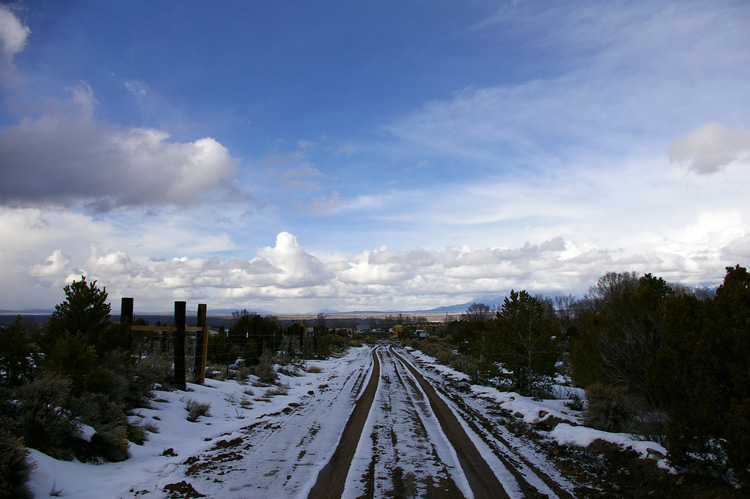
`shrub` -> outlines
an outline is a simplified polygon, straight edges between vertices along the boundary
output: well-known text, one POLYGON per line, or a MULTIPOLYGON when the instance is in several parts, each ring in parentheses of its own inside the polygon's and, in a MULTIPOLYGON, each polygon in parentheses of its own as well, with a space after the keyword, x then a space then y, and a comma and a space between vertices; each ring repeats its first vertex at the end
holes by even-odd
POLYGON ((437 361, 454 369, 470 376, 475 380, 479 379, 479 368, 471 357, 454 351, 452 347, 441 342, 433 341, 420 341, 416 339, 404 341, 404 343, 413 348, 419 349, 426 354, 436 358, 437 361))
POLYGON ((11 387, 21 385, 26 380, 33 376, 37 368, 38 354, 34 345, 30 343, 26 335, 26 327, 21 320, 20 316, 17 316, 13 323, 6 329, 0 329, 0 384, 11 387))
POLYGON ((199 417, 204 416, 209 416, 210 404, 206 403, 201 403, 189 397, 185 402, 185 408, 188 413, 187 420, 191 422, 195 422, 199 417))
POLYGON ((159 433, 159 427, 151 421, 145 420, 140 420, 128 423, 126 428, 128 440, 138 445, 142 445, 148 438, 148 433, 159 433))
POLYGON ((294 365, 279 366, 278 372, 287 376, 292 377, 297 377, 302 375, 302 372, 294 365))
POLYGON ((206 377, 217 380, 224 381, 226 378, 226 367, 221 365, 215 364, 207 364, 206 369, 206 377))
POLYGON ((278 375, 275 369, 274 364, 271 358, 268 354, 265 354, 260 357, 259 362, 254 368, 254 373, 261 382, 270 384, 275 383, 278 379, 278 375))
POLYGON ((110 462, 119 462, 129 458, 128 449, 129 445, 128 440, 127 425, 123 423, 111 423, 101 426, 91 439, 91 447, 94 454, 110 462))
POLYGON ((109 424, 124 423, 126 417, 124 405, 115 402, 110 399, 104 394, 98 394, 88 393, 84 396, 74 400, 77 415, 81 422, 98 429, 109 424))
POLYGON ((65 331, 55 343, 53 348, 48 353, 44 366, 48 370, 53 371, 69 378, 72 382, 71 388, 74 394, 79 395, 88 390, 107 391, 102 389, 108 380, 103 379, 106 375, 97 364, 96 352, 94 346, 86 343, 83 334, 79 333, 75 334, 65 331))
POLYGON ((656 408, 641 397, 633 393, 625 387, 617 386, 606 386, 598 383, 586 388, 586 395, 588 402, 584 415, 586 425, 605 431, 616 432, 625 432, 642 436, 659 442, 663 441, 667 432, 667 414, 656 408))
POLYGON ((28 478, 30 472, 35 465, 27 459, 28 451, 23 448, 23 440, 14 436, 9 432, 0 427, 0 497, 5 497, 24 498, 31 497, 29 491, 25 488, 25 484, 28 478))
POLYGON ((106 393, 113 401, 123 404, 126 410, 138 407, 147 407, 153 395, 152 391, 157 384, 164 385, 172 379, 172 360, 161 354, 153 354, 135 363, 128 355, 120 351, 111 351, 106 354, 102 361, 102 368, 109 373, 109 385, 106 393))
POLYGON ((287 395, 290 386, 285 384, 280 384, 282 385, 275 386, 269 389, 265 392, 264 397, 268 398, 269 397, 279 395, 287 395))
POLYGON ((569 401, 565 402, 564 405, 572 410, 577 411, 583 411, 585 407, 583 399, 576 393, 575 393, 570 396, 569 401))
POLYGON ((13 409, 15 432, 23 438, 26 445, 46 453, 53 457, 60 459, 70 459, 72 455, 72 449, 79 431, 79 424, 71 409, 74 400, 70 397, 71 387, 71 381, 53 373, 45 373, 36 380, 25 384, 16 391, 17 401, 13 409))

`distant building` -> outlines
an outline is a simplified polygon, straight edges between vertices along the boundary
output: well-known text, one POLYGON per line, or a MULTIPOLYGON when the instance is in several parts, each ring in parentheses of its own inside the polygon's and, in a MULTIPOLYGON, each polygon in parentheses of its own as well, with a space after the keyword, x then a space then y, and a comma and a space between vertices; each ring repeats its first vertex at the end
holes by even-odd
POLYGON ((393 332, 395 337, 402 337, 411 338, 415 337, 424 338, 431 336, 436 336, 440 337, 446 334, 447 330, 447 325, 442 322, 429 322, 425 323, 413 323, 393 326, 393 332))

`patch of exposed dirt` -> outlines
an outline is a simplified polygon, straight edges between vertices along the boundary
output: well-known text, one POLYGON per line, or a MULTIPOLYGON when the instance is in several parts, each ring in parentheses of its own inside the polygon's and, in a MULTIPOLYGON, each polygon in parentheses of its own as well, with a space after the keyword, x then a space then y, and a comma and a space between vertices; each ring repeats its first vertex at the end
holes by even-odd
POLYGON ((195 498, 206 497, 205 495, 196 491, 191 484, 183 480, 183 481, 176 483, 166 485, 163 490, 166 492, 169 499, 180 499, 195 498))
POLYGON ((184 464, 189 466, 186 472, 186 476, 196 476, 200 474, 221 475, 231 471, 244 471, 234 467, 225 466, 225 463, 241 460, 244 455, 238 451, 230 451, 217 454, 206 454, 199 457, 193 456, 187 459, 184 464))
POLYGON ((231 440, 221 440, 215 443, 214 447, 210 450, 225 449, 240 446, 243 441, 241 437, 237 437, 231 440))

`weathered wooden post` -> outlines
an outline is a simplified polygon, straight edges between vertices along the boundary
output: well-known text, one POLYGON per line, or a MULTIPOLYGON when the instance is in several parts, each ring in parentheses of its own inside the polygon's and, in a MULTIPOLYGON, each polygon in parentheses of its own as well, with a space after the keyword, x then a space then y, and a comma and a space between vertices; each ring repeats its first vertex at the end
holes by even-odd
POLYGON ((194 379, 194 383, 203 384, 205 381, 205 376, 207 356, 208 329, 207 326, 207 304, 198 304, 197 321, 197 327, 203 328, 197 332, 196 345, 196 353, 194 379))
POLYGON ((176 330, 174 334, 173 342, 174 350, 173 356, 174 362, 174 382, 177 389, 185 391, 186 387, 185 358, 185 337, 186 315, 186 302, 177 300, 174 304, 174 322, 176 330))
POLYGON ((226 374, 226 378, 229 379, 229 360, 228 362, 229 354, 229 332, 227 331, 225 336, 225 327, 221 325, 219 335, 225 339, 225 354, 226 374))
POLYGON ((133 333, 130 327, 132 325, 134 312, 134 299, 132 298, 122 297, 121 302, 121 306, 120 323, 128 325, 128 335, 129 333, 128 342, 128 346, 129 350, 132 349, 133 337, 133 333))

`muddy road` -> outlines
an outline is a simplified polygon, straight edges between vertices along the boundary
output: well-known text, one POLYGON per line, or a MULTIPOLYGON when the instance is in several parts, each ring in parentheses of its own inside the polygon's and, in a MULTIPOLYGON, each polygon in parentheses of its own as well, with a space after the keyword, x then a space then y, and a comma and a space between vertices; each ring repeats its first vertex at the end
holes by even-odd
POLYGON ((184 476, 194 489, 208 497, 276 498, 280 497, 345 498, 415 497, 444 498, 572 497, 574 488, 523 435, 519 436, 488 415, 491 408, 481 406, 482 401, 468 395, 466 385, 444 377, 429 366, 423 366, 405 350, 390 343, 362 348, 338 361, 299 398, 280 411, 265 413, 239 431, 216 441, 213 448, 187 460, 184 476))
POLYGON ((391 346, 381 346, 374 351, 374 372, 369 384, 359 400, 333 458, 321 472, 309 496, 313 498, 342 497, 466 497, 489 498, 526 497, 573 497, 568 491, 573 488, 550 466, 545 466, 543 456, 529 456, 530 448, 520 453, 517 439, 512 443, 493 428, 494 424, 462 402, 464 396, 443 380, 439 383, 423 374, 404 351, 399 352, 391 346))

